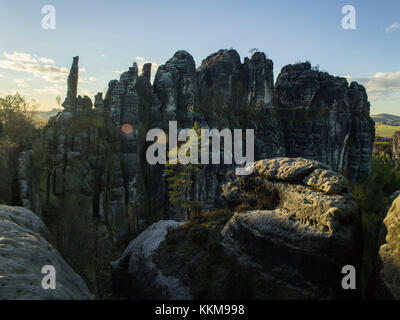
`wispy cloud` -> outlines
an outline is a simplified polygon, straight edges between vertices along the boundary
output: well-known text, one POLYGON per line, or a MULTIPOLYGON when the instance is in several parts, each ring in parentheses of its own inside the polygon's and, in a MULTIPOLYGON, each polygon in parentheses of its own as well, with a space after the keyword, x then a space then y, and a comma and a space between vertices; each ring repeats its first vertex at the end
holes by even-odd
POLYGON ((43 57, 38 57, 38 60, 43 63, 46 64, 53 64, 56 62, 52 59, 43 57))
POLYGON ((394 23, 385 29, 385 32, 388 33, 395 30, 400 30, 400 23, 396 22, 397 23, 394 23))
POLYGON ((43 88, 39 89, 35 89, 34 91, 39 94, 44 95, 64 95, 67 90, 67 86, 65 85, 64 85, 55 84, 50 86, 46 86, 43 88))
POLYGON ((20 53, 16 52, 9 54, 11 53, 4 52, 3 55, 6 58, 12 61, 36 63, 37 61, 33 56, 27 53, 20 53))
POLYGON ((398 72, 379 72, 374 75, 370 77, 360 78, 354 78, 350 76, 347 76, 348 81, 356 81, 364 85, 368 93, 370 100, 374 100, 381 99, 390 100, 395 98, 400 92, 400 71, 398 72))
POLYGON ((30 87, 30 85, 26 82, 32 80, 30 79, 26 79, 22 78, 20 79, 15 79, 13 80, 14 82, 17 86, 17 87, 24 88, 30 87))
POLYGON ((12 89, 8 90, 0 90, 0 96, 13 95, 17 93, 17 92, 21 94, 22 94, 24 93, 20 90, 17 91, 16 89, 12 89))
POLYGON ((44 64, 47 63, 55 62, 51 59, 47 58, 40 58, 36 59, 28 53, 21 53, 15 52, 11 54, 4 52, 3 55, 7 60, 0 60, 0 68, 3 69, 21 72, 23 72, 34 75, 35 77, 40 78, 48 82, 58 82, 65 81, 69 71, 66 67, 59 67, 54 65, 44 64))

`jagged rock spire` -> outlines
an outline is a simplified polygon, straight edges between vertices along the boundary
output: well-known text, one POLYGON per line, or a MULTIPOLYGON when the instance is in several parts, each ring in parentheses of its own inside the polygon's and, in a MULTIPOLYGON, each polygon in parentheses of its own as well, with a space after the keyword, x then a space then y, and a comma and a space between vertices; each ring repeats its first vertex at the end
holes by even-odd
POLYGON ((79 56, 77 56, 73 58, 73 62, 70 71, 67 82, 68 87, 66 99, 62 105, 65 109, 67 111, 73 111, 75 110, 77 94, 78 85, 79 69, 78 62, 79 64, 79 56))

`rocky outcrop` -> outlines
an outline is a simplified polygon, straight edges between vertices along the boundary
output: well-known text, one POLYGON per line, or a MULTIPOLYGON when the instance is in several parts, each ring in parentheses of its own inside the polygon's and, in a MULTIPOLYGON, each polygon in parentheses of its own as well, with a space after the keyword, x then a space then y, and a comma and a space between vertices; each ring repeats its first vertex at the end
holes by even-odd
POLYGON ((77 94, 78 90, 79 67, 78 65, 79 61, 79 57, 78 56, 73 58, 73 62, 70 71, 67 82, 68 86, 68 89, 66 98, 62 105, 65 109, 68 112, 75 111, 77 94))
POLYGON ((48 229, 38 217, 31 211, 21 207, 0 206, 0 289, 0 300, 80 300, 93 299, 85 283, 79 275, 74 272, 61 256, 44 237, 48 235, 48 229), (56 290, 46 290, 42 288, 42 279, 47 274, 42 274, 42 268, 48 265, 54 266, 56 273, 56 290))
MULTIPOLYGON (((225 275, 237 276, 241 271, 258 284, 244 290, 254 298, 261 297, 271 299, 335 299, 359 297, 359 290, 345 290, 342 286, 342 267, 349 265, 354 266, 357 272, 361 273, 361 222, 356 202, 350 192, 347 179, 321 163, 301 158, 276 158, 255 162, 253 174, 236 179, 223 186, 223 196, 235 213, 218 229, 215 219, 198 226, 195 219, 177 229, 172 229, 166 238, 168 226, 176 223, 162 221, 149 228, 131 243, 121 258, 113 264, 113 276, 117 291, 130 298, 136 298, 135 293, 144 297, 172 299, 179 298, 190 298, 193 293, 204 295, 194 284, 202 281, 191 277, 209 277, 210 268, 218 257, 208 257, 222 245, 224 254, 223 261, 216 262, 217 281, 222 285, 243 279, 224 279, 225 275), (234 263, 236 273, 229 269, 234 263), (211 232, 220 232, 219 237, 211 232), (230 264, 223 264, 227 258, 230 264), (185 243, 177 247, 177 242, 185 243), (203 255, 198 260, 195 255, 203 255), (207 270, 206 275, 200 271, 207 270)), ((206 296, 216 299, 232 298, 242 293, 216 289, 212 292, 207 292, 206 296)))
MULTIPOLYGON (((168 129, 168 121, 174 120, 178 121, 178 130, 192 127, 195 123, 199 128, 232 129, 255 129, 255 160, 281 156, 302 157, 327 163, 333 170, 341 171, 352 180, 360 179, 369 174, 374 136, 374 125, 369 116, 369 105, 365 89, 356 83, 348 85, 347 81, 313 69, 309 63, 301 63, 284 67, 274 87, 273 64, 262 52, 257 52, 242 62, 236 50, 221 50, 205 58, 197 70, 192 56, 187 51, 179 51, 158 70, 151 85, 151 64, 145 65, 140 76, 136 63, 117 80, 110 81, 105 98, 98 94, 93 105, 89 98, 75 96, 78 77, 78 59, 74 58, 68 82, 68 91, 64 111, 52 121, 46 129, 46 147, 52 155, 46 181, 46 198, 56 208, 68 194, 77 194, 86 196, 83 202, 92 216, 99 217, 108 230, 113 230, 112 237, 121 239, 128 234, 143 229, 150 215, 157 214, 156 220, 167 217, 182 220, 186 218, 181 209, 170 204, 164 165, 149 165, 144 156, 150 143, 145 141, 146 133, 152 128, 168 129)), ((224 147, 221 143, 221 164, 200 166, 193 176, 193 184, 187 193, 190 198, 201 202, 205 210, 223 206, 221 186, 226 182, 226 174, 236 166, 224 163, 224 147)))
POLYGON ((327 299, 351 297, 357 297, 357 291, 345 291, 341 285, 342 276, 341 269, 347 265, 353 265, 360 273, 361 261, 361 223, 355 199, 349 192, 348 182, 343 176, 329 169, 326 165, 302 158, 277 158, 255 162, 254 172, 251 176, 239 178, 223 186, 223 195, 231 207, 241 206, 244 211, 236 213, 228 222, 222 231, 224 248, 236 256, 243 264, 253 266, 274 282, 302 293, 304 297, 316 299, 327 299))
POLYGON ((300 156, 320 161, 329 164, 333 169, 343 172, 353 180, 362 178, 369 175, 374 137, 375 137, 374 123, 370 117, 370 107, 366 92, 364 87, 354 82, 349 86, 346 79, 332 76, 327 73, 313 70, 310 63, 301 63, 293 65, 289 65, 283 68, 276 82, 274 95, 275 105, 279 111, 285 142, 286 155, 294 157, 300 156))
POLYGON ((400 131, 396 131, 394 135, 393 134, 392 145, 392 153, 395 159, 400 159, 400 131))
POLYGON ((183 223, 170 220, 168 221, 163 220, 154 224, 142 233, 130 243, 120 259, 112 263, 113 282, 115 291, 123 294, 130 299, 161 299, 186 300, 191 298, 189 289, 185 286, 176 278, 164 275, 156 266, 152 260, 152 256, 164 239, 169 230, 177 227, 183 223))
POLYGON ((34 152, 31 150, 20 153, 18 160, 18 177, 19 197, 21 205, 26 208, 31 210, 35 213, 40 217, 42 217, 42 210, 40 200, 40 194, 39 189, 36 169, 34 166, 34 152))
POLYGON ((400 232, 400 190, 391 197, 387 214, 384 220, 384 230, 383 230, 385 242, 379 249, 379 263, 380 269, 378 279, 378 291, 381 298, 393 299, 400 300, 400 244, 399 240, 400 232))

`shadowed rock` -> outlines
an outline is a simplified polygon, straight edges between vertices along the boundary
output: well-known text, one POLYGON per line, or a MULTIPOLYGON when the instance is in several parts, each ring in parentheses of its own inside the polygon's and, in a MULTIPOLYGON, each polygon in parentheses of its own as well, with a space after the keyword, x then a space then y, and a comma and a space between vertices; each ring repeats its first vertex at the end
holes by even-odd
POLYGON ((79 68, 78 64, 79 62, 79 58, 78 56, 73 58, 73 62, 70 71, 68 78, 67 83, 68 86, 66 99, 62 105, 67 112, 75 111, 78 85, 79 72, 79 68))
POLYGON ((85 283, 79 275, 75 273, 56 250, 43 237, 48 235, 48 229, 43 223, 34 213, 27 209, 18 207, 0 206, 0 228, 1 232, 0 239, 0 300, 82 300, 93 299, 85 283), (56 290, 44 290, 42 287, 42 280, 45 275, 41 273, 42 268, 47 265, 51 265, 55 267, 56 273, 56 290))

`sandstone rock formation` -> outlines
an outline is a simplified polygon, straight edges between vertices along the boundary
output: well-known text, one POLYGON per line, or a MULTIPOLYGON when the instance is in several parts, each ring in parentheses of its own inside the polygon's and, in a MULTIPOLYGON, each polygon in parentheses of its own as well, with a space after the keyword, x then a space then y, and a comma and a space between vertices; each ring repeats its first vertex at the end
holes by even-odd
POLYGON ((183 223, 170 220, 168 221, 163 220, 154 224, 142 233, 130 243, 120 259, 112 263, 113 280, 114 286, 121 293, 131 299, 161 299, 186 300, 191 298, 189 289, 185 286, 176 278, 163 275, 161 271, 156 267, 152 260, 152 256, 170 229, 175 228, 183 223))
POLYGON ((302 292, 304 296, 319 299, 327 299, 357 296, 355 292, 343 290, 341 283, 342 276, 341 271, 345 265, 353 265, 360 273, 361 261, 361 222, 355 200, 349 192, 348 182, 343 176, 329 169, 326 165, 302 158, 277 158, 255 162, 254 172, 251 176, 239 178, 223 186, 223 195, 231 206, 244 206, 248 208, 244 212, 236 213, 223 230, 223 244, 228 251, 233 253, 245 264, 253 265, 273 281, 302 292))
MULTIPOLYGON (((352 265, 361 274, 361 222, 356 202, 350 192, 347 179, 323 164, 302 158, 275 158, 256 162, 254 166, 254 173, 229 182, 223 186, 223 196, 232 208, 239 206, 243 211, 237 212, 230 218, 221 231, 221 244, 227 254, 234 257, 245 269, 249 276, 258 273, 260 282, 266 283, 264 294, 271 299, 335 299, 359 297, 359 290, 344 290, 342 286, 342 268, 347 265, 352 265)), ((190 254, 196 246, 191 249, 173 250, 167 246, 181 240, 172 240, 163 245, 160 254, 167 255, 163 261, 166 265, 153 265, 154 254, 167 233, 166 226, 175 223, 163 221, 150 227, 131 243, 121 258, 113 264, 113 276, 116 283, 117 291, 131 298, 135 298, 135 292, 150 298, 158 297, 172 299, 182 296, 182 291, 196 292, 196 288, 188 284, 188 270, 194 268, 192 257, 181 255, 185 253, 190 254), (168 281, 162 276, 164 270, 174 270, 172 274, 168 273, 168 281), (178 263, 179 267, 167 266, 178 263)), ((200 237, 204 242, 202 248, 217 244, 206 241, 215 241, 215 236, 200 237)), ((186 233, 185 241, 192 236, 197 240, 201 233, 192 230, 186 233)), ((210 296, 217 298, 227 298, 226 293, 223 297, 217 292, 210 296)), ((196 260, 198 264, 207 263, 201 259, 196 260)), ((234 297, 236 292, 228 293, 228 297, 234 297)), ((218 270, 218 272, 228 274, 228 270, 218 270)), ((185 293, 183 297, 191 298, 185 293)))
POLYGON ((63 104, 62 105, 68 113, 70 111, 75 111, 76 101, 78 89, 79 65, 78 67, 79 59, 79 57, 75 57, 74 56, 73 61, 68 78, 68 89, 66 98, 63 104))
MULTIPOLYGON (((360 179, 369 174, 374 136, 374 125, 369 116, 369 105, 365 89, 356 83, 348 84, 346 79, 334 77, 311 68, 309 62, 284 67, 274 87, 273 64, 262 52, 257 52, 242 62, 236 50, 221 50, 205 58, 197 70, 193 58, 187 51, 178 51, 172 58, 159 68, 152 85, 149 64, 143 67, 143 72, 139 76, 136 63, 117 80, 111 80, 105 97, 98 93, 93 104, 88 97, 77 97, 78 71, 78 59, 74 58, 68 82, 68 91, 63 112, 52 120, 46 128, 44 141, 49 157, 45 175, 41 177, 45 190, 45 207, 57 207, 66 202, 82 203, 82 210, 99 222, 106 237, 114 240, 123 238, 143 229, 150 215, 157 214, 157 219, 168 218, 183 220, 186 216, 169 201, 164 165, 149 165, 144 157, 149 143, 144 140, 148 130, 153 128, 168 129, 168 121, 177 120, 179 129, 192 127, 196 123, 201 128, 255 129, 255 160, 281 156, 299 156, 324 162, 334 170, 339 170, 352 180, 360 179)), ((222 143, 221 164, 200 166, 191 189, 188 193, 192 199, 200 201, 205 210, 223 206, 221 187, 226 181, 226 173, 235 166, 223 163, 224 152, 222 143)))
POLYGON ((392 149, 393 147, 392 153, 395 159, 400 159, 400 131, 396 131, 394 135, 393 134, 392 149))
POLYGON ((92 296, 82 278, 74 272, 57 251, 44 238, 48 233, 47 227, 43 223, 33 212, 21 207, 0 206, 0 296, 0 300, 81 300, 92 299, 92 296), (47 265, 51 265, 55 267, 56 271, 56 290, 44 290, 42 287, 42 280, 45 275, 41 273, 42 268, 47 265))
POLYGON ((381 246, 379 251, 380 267, 381 267, 378 281, 378 287, 381 297, 399 300, 400 298, 400 244, 399 240, 400 230, 400 223, 399 219, 400 215, 400 192, 398 191, 390 201, 390 206, 384 221, 385 231, 384 229, 385 239, 385 243, 381 246))
POLYGON ((34 167, 34 152, 30 150, 20 153, 18 160, 18 168, 17 166, 18 176, 19 198, 22 206, 26 208, 31 210, 40 217, 42 217, 42 212, 40 200, 40 196, 36 170, 34 167))
POLYGON ((332 76, 326 73, 313 70, 310 63, 301 63, 293 65, 289 65, 283 68, 277 80, 275 87, 275 106, 278 108, 283 129, 285 141, 286 155, 294 157, 299 156, 317 160, 328 164, 335 170, 343 171, 352 179, 357 179, 369 174, 373 143, 375 134, 374 124, 369 114, 370 108, 365 88, 354 82, 349 86, 346 79, 332 76))

